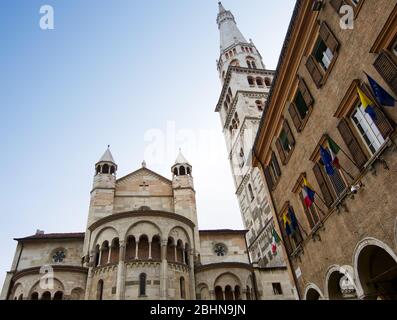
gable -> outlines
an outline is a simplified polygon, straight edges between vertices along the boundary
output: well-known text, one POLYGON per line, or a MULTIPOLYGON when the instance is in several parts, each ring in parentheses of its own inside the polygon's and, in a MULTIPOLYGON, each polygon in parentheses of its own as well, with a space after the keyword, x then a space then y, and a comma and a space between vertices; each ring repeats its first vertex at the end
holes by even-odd
POLYGON ((146 168, 142 168, 126 176, 121 178, 116 181, 116 196, 160 196, 173 196, 172 183, 171 181, 156 173, 146 168))

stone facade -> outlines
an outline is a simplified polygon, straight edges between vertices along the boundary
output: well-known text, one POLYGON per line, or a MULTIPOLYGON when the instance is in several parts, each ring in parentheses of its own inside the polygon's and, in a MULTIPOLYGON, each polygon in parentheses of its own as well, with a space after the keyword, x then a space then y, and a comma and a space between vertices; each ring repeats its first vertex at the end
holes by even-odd
MULTIPOLYGON (((274 71, 266 69, 259 52, 252 41, 247 41, 237 27, 233 14, 225 9, 220 2, 217 20, 220 36, 220 55, 217 64, 220 79, 223 87, 215 111, 219 114, 226 144, 237 196, 244 225, 248 232, 246 236, 250 255, 253 262, 262 267, 274 268, 285 265, 283 254, 280 247, 276 255, 272 251, 272 232, 274 228, 273 208, 265 180, 259 169, 252 166, 252 149, 257 132, 274 76, 274 71)), ((288 274, 280 275, 280 281, 289 281, 288 274)))
POLYGON ((397 108, 389 108, 379 104, 370 88, 366 73, 388 91, 396 97, 397 92, 394 80, 397 76, 397 59, 395 43, 397 35, 397 1, 344 1, 351 6, 346 8, 354 14, 354 29, 344 28, 339 12, 341 1, 324 1, 319 11, 313 11, 311 3, 298 0, 283 49, 273 85, 254 147, 254 165, 260 168, 267 180, 288 257, 291 278, 295 280, 302 299, 397 299, 397 251, 395 230, 397 201, 393 191, 396 186, 397 170, 395 123, 397 119, 397 108), (330 150, 329 136, 341 149, 337 154, 341 168, 333 167, 333 173, 327 173, 321 154, 320 147, 330 150), (377 117, 371 117, 362 107, 357 88, 361 88, 371 100, 377 117), (308 181, 316 193, 315 202, 308 208, 303 201, 304 178, 308 181), (290 233, 285 226, 293 224, 291 215, 295 215, 298 222, 290 233))
MULTIPOLYGON (((263 299, 262 293, 255 282, 254 272, 260 274, 264 271, 251 265, 245 239, 246 231, 220 230, 198 232, 194 184, 191 166, 181 154, 172 168, 173 180, 168 179, 148 169, 145 164, 138 170, 120 179, 116 179, 117 165, 108 149, 96 165, 86 233, 50 234, 39 232, 35 235, 17 240, 18 244, 11 270, 8 274, 1 295, 1 299, 55 300, 60 299, 112 300, 163 299, 177 300, 184 299, 263 299)), ((279 283, 277 278, 270 280, 279 283)), ((286 284, 282 284, 288 292, 286 284)))

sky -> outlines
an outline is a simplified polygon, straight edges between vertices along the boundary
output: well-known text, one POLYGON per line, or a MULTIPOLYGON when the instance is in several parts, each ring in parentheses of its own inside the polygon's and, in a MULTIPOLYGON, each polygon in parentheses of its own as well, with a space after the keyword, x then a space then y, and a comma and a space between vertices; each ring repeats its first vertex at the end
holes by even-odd
MULTIPOLYGON (((199 229, 243 228, 219 116, 214 111, 221 88, 215 60, 219 57, 219 36, 216 20, 218 6, 216 0, 154 0, 150 1, 116 0, 0 0, 0 135, 1 139, 0 164, 2 180, 0 187, 0 253, 0 286, 11 265, 16 245, 14 238, 32 235, 39 229, 47 232, 81 232, 85 230, 95 164, 109 144, 118 167, 117 178, 139 169, 144 159, 148 168, 170 179, 170 168, 176 159, 179 147, 192 166, 197 200, 199 229), (54 10, 54 30, 40 29, 40 7, 50 5, 54 10)), ((234 14, 240 29, 247 39, 251 38, 262 55, 267 68, 275 69, 294 5, 295 0, 224 0, 223 5, 234 14)))

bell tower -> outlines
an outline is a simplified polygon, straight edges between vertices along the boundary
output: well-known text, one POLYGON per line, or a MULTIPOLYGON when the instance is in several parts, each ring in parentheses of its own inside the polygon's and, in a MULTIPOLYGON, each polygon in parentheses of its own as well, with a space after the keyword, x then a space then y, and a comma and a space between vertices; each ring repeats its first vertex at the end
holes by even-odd
POLYGON ((196 203, 194 184, 193 185, 192 167, 189 162, 185 158, 180 150, 177 158, 174 165, 171 168, 172 173, 173 177, 172 181, 172 185, 174 197, 174 203, 175 213, 184 216, 195 224, 194 233, 194 243, 196 252, 199 252, 200 248, 196 203))
POLYGON ((237 26, 235 18, 231 11, 225 9, 220 1, 219 4, 219 12, 217 18, 217 22, 220 35, 220 56, 217 62, 218 71, 223 85, 229 66, 233 66, 254 69, 265 69, 265 65, 263 64, 262 57, 257 49, 251 39, 247 41, 237 26))

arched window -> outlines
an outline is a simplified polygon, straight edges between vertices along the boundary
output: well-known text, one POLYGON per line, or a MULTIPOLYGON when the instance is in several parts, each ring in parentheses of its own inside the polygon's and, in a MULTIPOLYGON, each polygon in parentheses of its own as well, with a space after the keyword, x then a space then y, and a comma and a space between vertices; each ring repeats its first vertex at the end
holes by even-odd
POLYGON ((37 292, 34 292, 31 294, 31 298, 29 299, 34 300, 38 300, 39 298, 39 296, 37 292))
POLYGON ((109 172, 109 166, 106 164, 104 164, 102 168, 102 173, 104 174, 108 174, 109 172))
POLYGON ((159 236, 157 235, 156 235, 152 238, 151 251, 151 256, 153 260, 157 260, 157 261, 161 260, 161 241, 159 236))
POLYGON ((139 276, 139 297, 146 296, 146 283, 147 275, 145 273, 141 273, 139 276))
POLYGON ((248 184, 248 188, 251 201, 253 201, 255 199, 253 191, 251 184, 248 184))
POLYGON ((215 291, 215 296, 216 300, 224 300, 223 290, 222 287, 218 286, 216 286, 215 291))
POLYGON ((42 300, 51 300, 51 293, 47 291, 43 293, 41 299, 42 300))
POLYGON ((184 250, 185 258, 185 262, 188 266, 190 262, 189 258, 190 260, 189 256, 190 250, 189 245, 187 242, 185 245, 185 252, 184 250))
POLYGON ((247 61, 247 65, 249 69, 252 69, 251 63, 248 59, 247 61))
POLYGON ((185 280, 182 276, 180 279, 180 291, 181 299, 186 299, 185 281, 185 280))
POLYGON ((146 235, 142 235, 139 239, 138 250, 138 258, 141 260, 147 260, 149 257, 149 245, 148 238, 146 235))
POLYGON ((263 80, 263 79, 258 77, 257 79, 256 77, 256 82, 258 86, 262 87, 264 85, 263 80))
POLYGON ((265 79, 265 84, 267 87, 271 86, 271 79, 267 77, 265 79))
POLYGON ((241 293, 240 288, 237 284, 235 287, 234 293, 235 297, 235 300, 241 300, 241 293))
POLYGON ((173 172, 176 177, 178 174, 178 169, 176 168, 174 168, 174 172, 173 172))
POLYGON ((180 174, 181 176, 186 175, 186 172, 185 167, 181 166, 179 170, 180 170, 180 174))
POLYGON ((110 172, 111 174, 115 174, 115 167, 113 166, 111 166, 110 172))
POLYGON ((96 174, 99 175, 97 174, 101 173, 101 166, 98 165, 96 168, 96 174))
POLYGON ((53 301, 54 300, 63 300, 63 292, 59 291, 57 291, 54 295, 53 301))
POLYGON ((184 257, 184 253, 183 242, 180 240, 178 240, 177 245, 177 262, 182 263, 183 263, 184 257))
POLYGON ((110 263, 114 264, 118 262, 119 260, 119 253, 120 249, 119 240, 118 238, 114 238, 111 245, 111 252, 110 263))
POLYGON ((256 105, 259 111, 263 111, 263 105, 262 101, 258 100, 256 101, 256 105))
POLYGON ((236 66, 236 67, 240 66, 239 61, 236 59, 235 59, 231 61, 230 65, 232 66, 236 66))
POLYGON ((103 290, 104 284, 103 280, 99 280, 97 286, 97 300, 103 300, 103 290))
POLYGON ((136 249, 136 241, 134 236, 129 236, 127 240, 126 251, 126 259, 127 261, 131 261, 131 260, 135 259, 136 249))
POLYGON ((108 263, 109 253, 109 245, 108 241, 105 241, 102 245, 101 251, 101 255, 100 264, 102 266, 106 265, 108 263))
POLYGON ((18 298, 18 300, 23 300, 23 294, 21 294, 18 298))
POLYGON ((191 175, 191 170, 188 166, 187 169, 187 175, 191 175))
POLYGON ((255 82, 253 77, 249 76, 250 77, 247 77, 248 82, 250 86, 255 86, 255 82))
POLYGON ((96 268, 99 264, 100 252, 100 248, 99 243, 95 248, 95 266, 96 268))
POLYGON ((229 54, 227 52, 225 55, 226 59, 229 59, 229 54))
POLYGON ((227 285, 225 288, 225 300, 234 300, 234 297, 233 292, 231 286, 227 285))
POLYGON ((167 258, 168 262, 174 262, 175 260, 175 245, 174 240, 171 236, 168 240, 167 249, 167 258))

